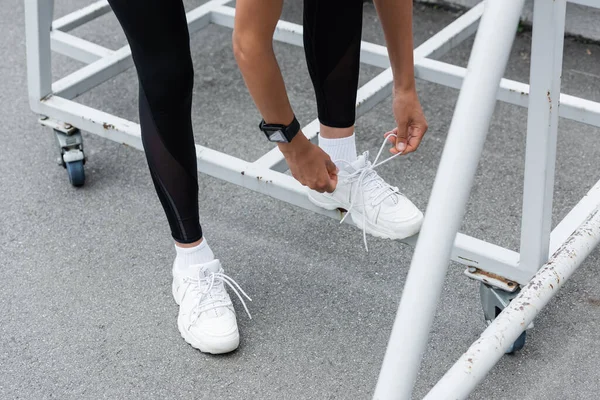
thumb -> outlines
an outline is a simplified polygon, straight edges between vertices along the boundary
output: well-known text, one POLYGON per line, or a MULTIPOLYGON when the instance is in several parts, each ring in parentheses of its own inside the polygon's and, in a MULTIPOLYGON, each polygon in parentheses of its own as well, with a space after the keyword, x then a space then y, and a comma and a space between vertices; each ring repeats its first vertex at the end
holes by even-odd
POLYGON ((397 137, 396 142, 396 148, 399 152, 403 152, 406 149, 408 137, 408 131, 407 127, 408 123, 404 121, 400 121, 398 124, 398 128, 396 132, 397 137))
POLYGON ((330 176, 337 176, 338 170, 338 169, 334 162, 329 159, 328 158, 325 162, 326 167, 328 172, 330 176))

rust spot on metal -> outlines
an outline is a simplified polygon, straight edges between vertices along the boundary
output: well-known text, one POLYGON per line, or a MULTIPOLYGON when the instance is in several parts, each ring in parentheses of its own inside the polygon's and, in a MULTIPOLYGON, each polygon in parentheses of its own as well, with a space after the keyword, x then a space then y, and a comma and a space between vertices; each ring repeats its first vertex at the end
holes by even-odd
POLYGON ((487 283, 488 281, 486 277, 505 283, 508 287, 513 287, 517 285, 516 282, 507 279, 499 275, 476 268, 475 267, 475 272, 471 272, 474 274, 478 274, 476 275, 482 276, 482 280, 487 283))
POLYGON ((103 128, 107 130, 110 130, 115 129, 115 126, 111 124, 105 122, 105 123, 102 124, 103 128))

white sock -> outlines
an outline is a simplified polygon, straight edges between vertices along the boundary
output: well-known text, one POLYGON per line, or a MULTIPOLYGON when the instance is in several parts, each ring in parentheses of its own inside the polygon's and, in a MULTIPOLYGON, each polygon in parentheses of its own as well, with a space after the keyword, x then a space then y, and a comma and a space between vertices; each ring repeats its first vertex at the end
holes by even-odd
POLYGON ((202 242, 198 245, 190 248, 185 248, 175 245, 176 252, 175 267, 180 269, 184 269, 192 265, 199 264, 203 264, 211 261, 215 259, 215 257, 207 242, 206 238, 203 238, 202 242))
POLYGON ((351 136, 343 138, 332 139, 323 137, 319 135, 318 142, 319 140, 319 147, 329 155, 334 162, 337 160, 344 160, 348 162, 352 162, 356 161, 357 157, 355 134, 353 133, 351 136))

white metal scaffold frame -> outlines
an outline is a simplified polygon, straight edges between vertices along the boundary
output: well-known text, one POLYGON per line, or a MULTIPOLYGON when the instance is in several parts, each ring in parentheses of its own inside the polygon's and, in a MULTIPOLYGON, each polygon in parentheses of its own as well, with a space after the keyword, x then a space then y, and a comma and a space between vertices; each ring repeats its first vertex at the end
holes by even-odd
MULTIPOLYGON (((502 78, 508 59, 524 0, 484 0, 414 50, 415 77, 461 90, 419 240, 414 236, 404 242, 417 245, 374 395, 376 399, 410 399, 447 267, 450 259, 468 267, 465 272, 470 278, 480 280, 484 315, 490 324, 480 337, 428 394, 427 399, 464 399, 484 377, 506 351, 516 350, 523 345, 524 331, 543 307, 600 240, 600 180, 554 229, 550 228, 558 116, 600 127, 600 103, 560 93, 560 85, 566 0, 535 0, 534 9, 530 85, 502 78), (520 253, 459 233, 459 229, 496 100, 528 108, 527 140, 521 245, 520 253), (468 67, 463 68, 435 60, 475 33, 476 37, 468 67)), ((85 161, 79 129, 143 150, 138 124, 72 101, 78 96, 133 66, 129 45, 113 51, 73 35, 68 32, 110 11, 108 3, 103 0, 53 21, 53 0, 25 0, 25 12, 29 97, 31 109, 42 117, 40 121, 56 131, 61 149, 61 164, 85 161), (84 67, 55 82, 51 78, 51 56, 52 50, 85 63, 84 67)), ((276 147, 254 162, 248 162, 196 144, 199 171, 320 214, 339 219, 340 213, 317 208, 309 202, 301 185, 283 172, 288 168, 282 155, 276 147)), ((391 94, 392 76, 386 47, 362 41, 360 62, 386 69, 358 90, 357 116, 363 115, 391 94)), ((212 0, 187 13, 190 34, 212 24, 233 27, 235 9, 226 5, 233 0, 212 0)), ((275 40, 302 47, 302 26, 280 20, 275 33, 275 40)), ((310 139, 316 136, 319 123, 316 119, 302 129, 310 139)), ((599 0, 569 0, 582 5, 600 8, 599 0)))

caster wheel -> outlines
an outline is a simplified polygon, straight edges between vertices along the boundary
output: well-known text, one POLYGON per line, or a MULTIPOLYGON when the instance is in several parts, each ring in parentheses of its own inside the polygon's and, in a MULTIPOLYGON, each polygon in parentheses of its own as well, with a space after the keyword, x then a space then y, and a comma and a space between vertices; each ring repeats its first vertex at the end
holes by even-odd
POLYGON ((513 354, 517 351, 520 351, 524 347, 526 340, 526 331, 524 331, 511 346, 508 350, 507 348, 506 354, 513 354))
POLYGON ((83 160, 77 160, 79 161, 67 162, 66 167, 70 182, 73 186, 78 187, 83 186, 85 181, 85 174, 83 164, 83 160))

